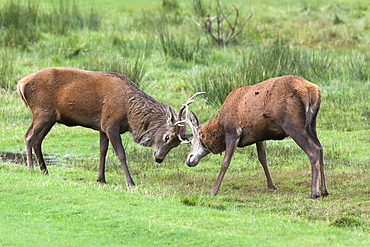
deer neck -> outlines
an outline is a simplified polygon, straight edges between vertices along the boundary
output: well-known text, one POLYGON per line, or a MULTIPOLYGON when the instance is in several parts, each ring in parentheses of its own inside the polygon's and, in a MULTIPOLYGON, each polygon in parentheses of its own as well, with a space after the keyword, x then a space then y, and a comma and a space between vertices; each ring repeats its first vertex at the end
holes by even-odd
POLYGON ((217 154, 222 152, 225 151, 226 147, 225 140, 225 133, 224 131, 219 124, 218 117, 217 115, 216 117, 212 119, 207 122, 200 128, 199 133, 199 137, 201 142, 208 150, 214 154, 217 154))
POLYGON ((154 135, 158 130, 163 125, 167 124, 166 113, 169 107, 174 111, 171 107, 164 103, 157 101, 153 98, 148 95, 143 96, 139 97, 136 95, 129 100, 130 104, 128 115, 130 130, 133 140, 143 146, 150 146, 154 135))

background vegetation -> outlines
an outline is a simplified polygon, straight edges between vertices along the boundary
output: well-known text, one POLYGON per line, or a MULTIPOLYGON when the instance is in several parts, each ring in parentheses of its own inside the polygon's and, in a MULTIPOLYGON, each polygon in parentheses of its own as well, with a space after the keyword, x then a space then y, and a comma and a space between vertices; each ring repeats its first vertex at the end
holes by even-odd
POLYGON ((1 152, 0 209, 0 242, 8 246, 38 245, 41 241, 47 245, 127 245, 140 244, 144 246, 157 245, 252 246, 322 245, 327 246, 367 246, 370 242, 370 201, 369 196, 370 166, 370 99, 370 57, 368 48, 370 43, 370 8, 365 1, 247 1, 219 1, 227 14, 233 10, 233 4, 240 10, 240 24, 252 14, 242 33, 225 46, 216 44, 198 25, 210 11, 214 16, 215 2, 194 0, 182 1, 171 0, 81 1, 58 0, 48 1, 26 1, 4 0, 0 2, 0 148, 1 152), (308 159, 292 140, 268 141, 268 156, 273 178, 279 189, 273 192, 265 189, 266 183, 253 146, 238 150, 227 173, 218 196, 212 197, 208 195, 218 173, 222 156, 208 156, 195 168, 188 168, 183 164, 190 147, 181 146, 170 153, 163 164, 155 164, 150 149, 141 147, 132 142, 129 134, 123 135, 131 172, 138 186, 128 190, 124 185, 124 176, 112 149, 108 156, 108 186, 96 184, 98 157, 98 133, 87 129, 55 126, 45 140, 43 148, 48 157, 50 176, 44 177, 37 172, 31 173, 25 169, 23 136, 31 121, 31 115, 15 92, 17 81, 27 74, 52 66, 74 67, 82 69, 119 72, 127 76, 152 96, 177 108, 196 91, 207 91, 192 107, 202 123, 214 116, 229 91, 238 85, 254 84, 271 77, 289 74, 300 75, 322 87, 323 100, 318 120, 318 135, 324 147, 330 197, 313 201, 308 199, 310 188, 310 169, 308 159))

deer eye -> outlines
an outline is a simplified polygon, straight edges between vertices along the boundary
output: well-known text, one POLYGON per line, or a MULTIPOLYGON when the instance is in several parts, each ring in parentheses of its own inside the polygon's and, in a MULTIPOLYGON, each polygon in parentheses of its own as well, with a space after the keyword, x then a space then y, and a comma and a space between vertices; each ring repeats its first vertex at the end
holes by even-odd
POLYGON ((166 138, 164 139, 166 143, 169 139, 169 136, 168 135, 164 137, 166 138))

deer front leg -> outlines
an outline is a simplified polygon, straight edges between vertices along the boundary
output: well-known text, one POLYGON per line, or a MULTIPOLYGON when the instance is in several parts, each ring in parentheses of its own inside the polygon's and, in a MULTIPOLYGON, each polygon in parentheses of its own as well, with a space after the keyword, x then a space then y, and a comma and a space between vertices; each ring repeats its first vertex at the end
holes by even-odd
POLYGON ((257 142, 256 144, 257 148, 258 158, 263 167, 266 177, 268 185, 268 189, 276 190, 277 188, 272 179, 270 174, 267 162, 266 147, 266 142, 264 141, 260 142, 257 142))
POLYGON ((104 183, 106 183, 105 176, 105 164, 106 156, 108 148, 109 140, 107 136, 104 132, 100 132, 100 160, 98 172, 98 177, 97 182, 104 183))
POLYGON ((121 163, 124 172, 126 177, 126 185, 129 186, 133 186, 135 185, 129 171, 126 161, 126 155, 123 147, 121 138, 120 136, 119 127, 108 127, 106 133, 110 141, 111 142, 116 154, 118 157, 121 163))
POLYGON ((220 172, 214 185, 211 191, 211 195, 216 195, 218 192, 223 179, 226 172, 228 168, 235 151, 240 138, 240 134, 239 136, 236 132, 232 133, 226 133, 225 136, 226 146, 225 155, 222 164, 220 172))

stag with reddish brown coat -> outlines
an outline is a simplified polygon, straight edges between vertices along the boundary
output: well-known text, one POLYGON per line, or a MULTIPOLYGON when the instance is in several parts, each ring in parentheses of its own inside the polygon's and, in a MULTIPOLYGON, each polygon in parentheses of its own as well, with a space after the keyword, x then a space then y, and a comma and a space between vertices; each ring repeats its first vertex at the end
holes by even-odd
POLYGON ((182 119, 171 106, 156 100, 141 90, 131 81, 120 74, 108 72, 97 72, 81 70, 70 68, 47 68, 31 74, 21 79, 18 84, 18 92, 25 103, 32 110, 32 122, 25 135, 28 168, 33 168, 32 153, 33 149, 41 170, 47 173, 47 169, 41 149, 42 141, 55 123, 61 123, 70 126, 81 126, 100 131, 100 162, 97 181, 105 184, 105 162, 109 141, 110 141, 120 161, 126 177, 126 184, 130 186, 135 185, 131 177, 126 161, 126 155, 122 143, 120 135, 126 132, 130 132, 135 142, 145 146, 152 146, 154 150, 154 158, 156 162, 162 162, 169 151, 180 144, 181 140, 186 139, 185 128, 174 124, 182 119))
POLYGON ((316 133, 316 120, 320 105, 321 97, 320 90, 318 86, 302 78, 294 76, 284 76, 270 79, 252 86, 240 86, 234 89, 227 97, 217 115, 200 127, 195 114, 191 114, 187 122, 192 126, 194 138, 191 142, 191 151, 187 159, 188 166, 193 167, 197 165, 200 159, 210 153, 216 154, 225 151, 224 157, 219 175, 210 194, 217 194, 224 176, 228 168, 236 148, 242 147, 256 143, 259 160, 263 167, 266 176, 269 190, 277 188, 271 178, 267 163, 265 140, 280 140, 290 136, 308 156, 311 164, 312 174, 311 198, 314 199, 320 196, 325 196, 329 195, 327 188, 324 170, 323 149, 316 133), (321 176, 321 195, 319 191, 319 172, 321 176))

